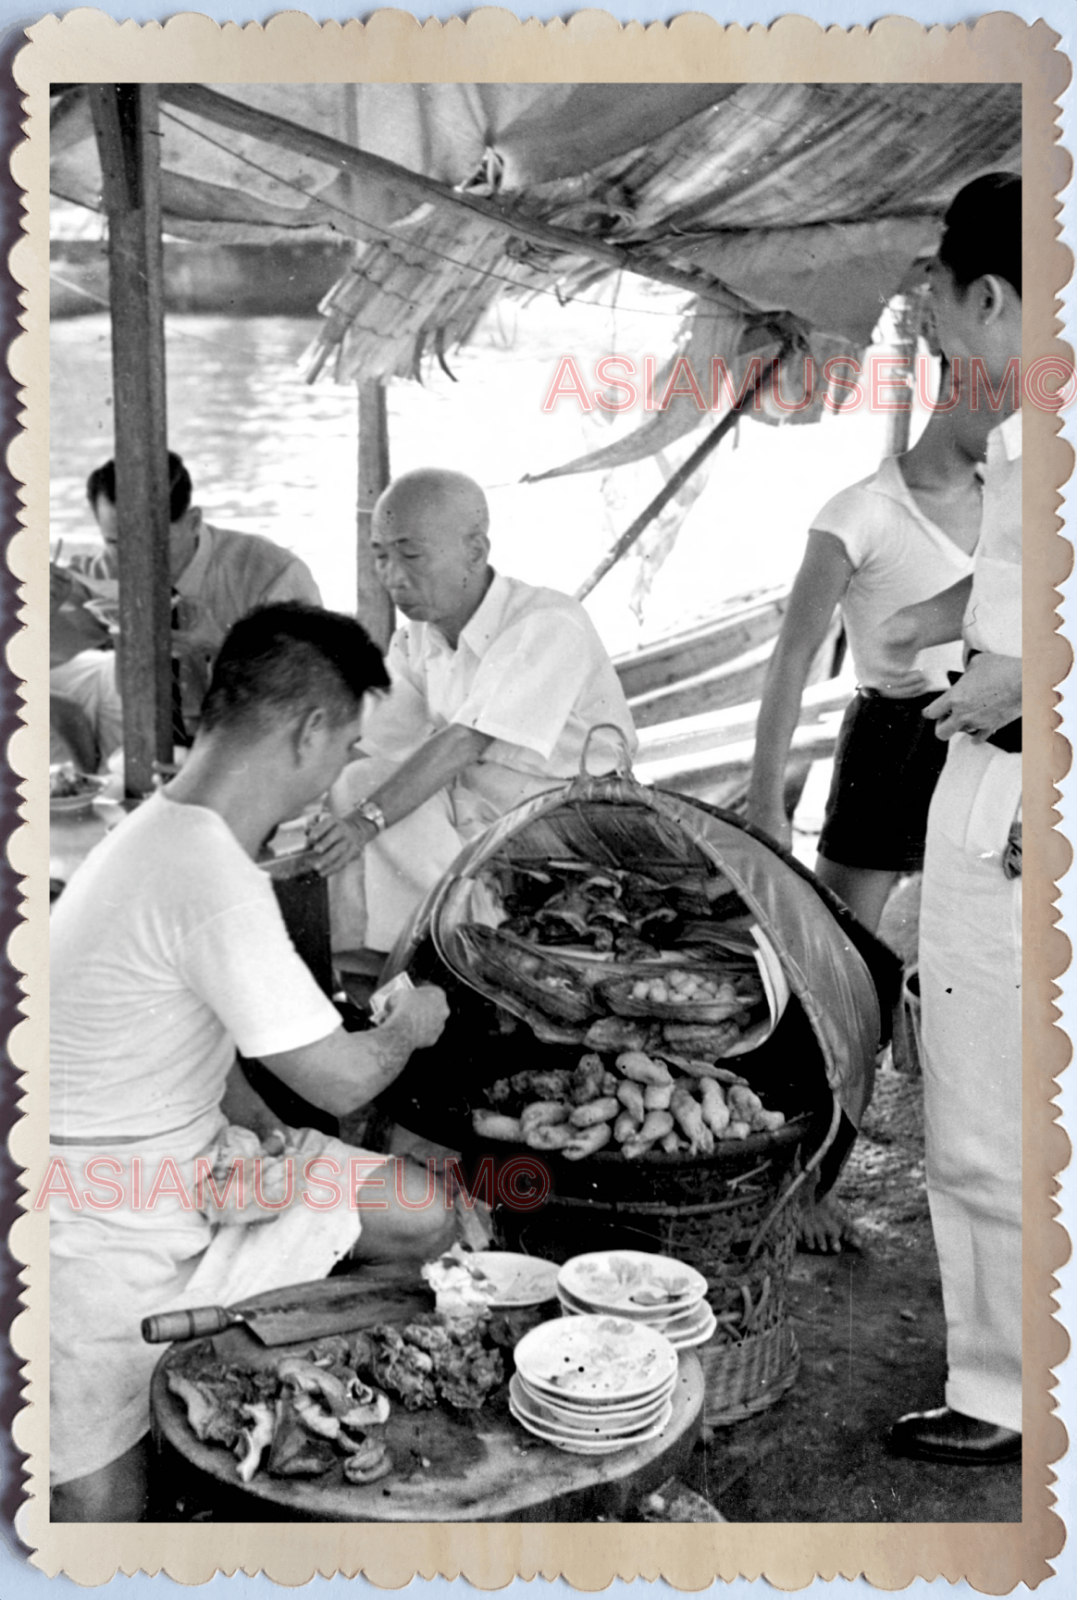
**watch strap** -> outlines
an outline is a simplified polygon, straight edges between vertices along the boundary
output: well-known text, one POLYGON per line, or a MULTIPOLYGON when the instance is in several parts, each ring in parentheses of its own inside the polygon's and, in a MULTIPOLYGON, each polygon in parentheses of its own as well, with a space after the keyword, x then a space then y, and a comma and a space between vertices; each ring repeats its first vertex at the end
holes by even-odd
POLYGON ((386 818, 381 808, 372 799, 366 799, 356 807, 356 814, 362 817, 373 825, 378 833, 384 831, 387 825, 386 818))

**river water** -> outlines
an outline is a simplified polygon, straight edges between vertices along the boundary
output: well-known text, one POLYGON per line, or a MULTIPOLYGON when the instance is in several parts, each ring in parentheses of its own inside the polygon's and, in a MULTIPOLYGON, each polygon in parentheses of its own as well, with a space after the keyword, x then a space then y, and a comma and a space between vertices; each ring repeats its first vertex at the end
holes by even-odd
MULTIPOLYGON (((495 564, 518 577, 572 592, 663 483, 653 463, 532 485, 519 479, 582 455, 610 438, 610 421, 563 398, 549 414, 541 409, 562 353, 576 353, 586 374, 600 353, 667 354, 678 308, 658 300, 639 316, 620 310, 612 328, 608 310, 568 307, 510 308, 484 327, 476 344, 449 359, 456 382, 438 370, 422 384, 395 380, 389 387, 391 469, 396 473, 422 465, 453 466, 474 475, 490 492, 495 564)), ((354 386, 325 377, 308 386, 298 365, 319 324, 305 319, 176 315, 167 319, 169 441, 191 468, 197 502, 214 524, 265 535, 300 555, 312 570, 327 604, 345 610, 354 607, 357 404, 354 386)), ((628 605, 639 562, 630 557, 600 585, 587 604, 610 649, 618 651, 705 617, 731 597, 792 579, 812 515, 835 491, 873 471, 885 444, 885 419, 864 410, 810 426, 773 428, 745 419, 718 449, 705 489, 683 524, 675 549, 656 577, 639 620, 628 605)), ((105 313, 53 323, 51 346, 51 541, 68 553, 94 546, 96 532, 83 494, 86 475, 113 452, 109 321, 105 313)))

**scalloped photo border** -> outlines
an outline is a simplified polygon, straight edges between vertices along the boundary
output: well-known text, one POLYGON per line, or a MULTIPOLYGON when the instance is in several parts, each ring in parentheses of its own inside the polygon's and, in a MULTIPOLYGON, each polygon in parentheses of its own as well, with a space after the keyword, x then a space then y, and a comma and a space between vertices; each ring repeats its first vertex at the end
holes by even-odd
MULTIPOLYGON (((378 11, 365 23, 319 23, 295 11, 242 27, 190 13, 142 26, 83 8, 32 25, 13 69, 25 102, 25 139, 12 154, 12 174, 24 193, 24 236, 9 256, 24 310, 8 362, 25 412, 8 463, 21 488, 21 529, 10 542, 9 565, 24 595, 23 630, 9 646, 11 670, 24 683, 25 725, 10 742, 10 760, 21 781, 23 823, 10 844, 11 865, 24 879, 24 921, 11 942, 10 959, 25 976, 25 1017, 9 1038, 24 1093, 10 1148, 32 1193, 47 1167, 48 819, 48 194, 50 81, 686 82, 691 81, 909 82, 1018 81, 1023 85, 1025 229, 1024 361, 1074 355, 1060 340, 1059 295, 1073 264, 1058 238, 1056 197, 1070 178, 1070 160, 1058 143, 1057 100, 1069 80, 1052 28, 1000 12, 950 30, 896 18, 846 30, 790 15, 767 27, 722 26, 701 14, 684 14, 668 24, 621 24, 597 9, 543 25, 492 7, 444 24, 396 11, 378 11)), ((1053 1197, 1070 1149, 1052 1100, 1070 1053, 1055 1001, 1070 949, 1056 926, 1056 881, 1069 867, 1070 847, 1057 829, 1057 784, 1069 768, 1069 747, 1058 731, 1055 688, 1070 668, 1071 652, 1058 629, 1057 589, 1071 565, 1057 510, 1073 463, 1057 417, 1029 408, 1024 433, 1025 688, 1024 1233, 1025 1414, 1022 1521, 1018 1524, 519 1525, 161 1524, 51 1525, 48 1513, 48 1214, 25 1210, 9 1235, 25 1289, 12 1340, 26 1367, 15 1441, 28 1455, 28 1493, 16 1523, 37 1567, 91 1585, 140 1569, 195 1584, 240 1569, 295 1586, 318 1574, 362 1574, 374 1584, 397 1589, 417 1575, 463 1576, 480 1588, 499 1588, 515 1577, 562 1577, 583 1590, 604 1589, 614 1577, 662 1577, 679 1588, 696 1591, 719 1579, 764 1577, 784 1590, 806 1587, 815 1577, 862 1576, 886 1590, 941 1576, 993 1594, 1044 1581, 1066 1536, 1050 1485, 1068 1439, 1052 1400, 1052 1372, 1069 1350, 1053 1296, 1069 1247, 1053 1197)))

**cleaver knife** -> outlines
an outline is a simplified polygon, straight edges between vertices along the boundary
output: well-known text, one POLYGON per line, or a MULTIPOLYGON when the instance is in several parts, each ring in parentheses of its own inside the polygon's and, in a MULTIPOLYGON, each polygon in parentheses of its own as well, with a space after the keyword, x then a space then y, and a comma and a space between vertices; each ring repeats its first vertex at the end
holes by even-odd
POLYGON ((395 1284, 375 1284, 364 1276, 321 1280, 284 1289, 232 1307, 209 1306, 165 1312, 142 1319, 141 1334, 146 1343, 171 1343, 213 1336, 235 1326, 244 1327, 269 1348, 332 1334, 351 1332, 402 1316, 406 1320, 424 1308, 429 1296, 418 1286, 395 1284))

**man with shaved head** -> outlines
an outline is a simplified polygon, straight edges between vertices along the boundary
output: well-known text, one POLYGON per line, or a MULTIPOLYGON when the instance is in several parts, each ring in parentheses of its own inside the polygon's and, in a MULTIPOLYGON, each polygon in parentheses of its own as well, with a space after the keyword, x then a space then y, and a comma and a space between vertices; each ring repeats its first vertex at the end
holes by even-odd
MULTIPOLYGON (((577 775, 586 735, 596 723, 613 723, 622 730, 631 752, 636 742, 628 706, 607 653, 584 609, 568 596, 500 575, 490 566, 489 511, 484 492, 471 478, 453 471, 424 469, 396 479, 377 501, 371 521, 376 576, 407 620, 392 641, 387 662, 393 687, 364 723, 363 758, 347 768, 331 793, 332 816, 313 828, 311 842, 329 882, 334 948, 389 949, 420 901, 446 871, 463 846, 519 802, 577 775)), ((591 771, 610 771, 616 764, 615 740, 603 732, 592 743, 591 771)))

